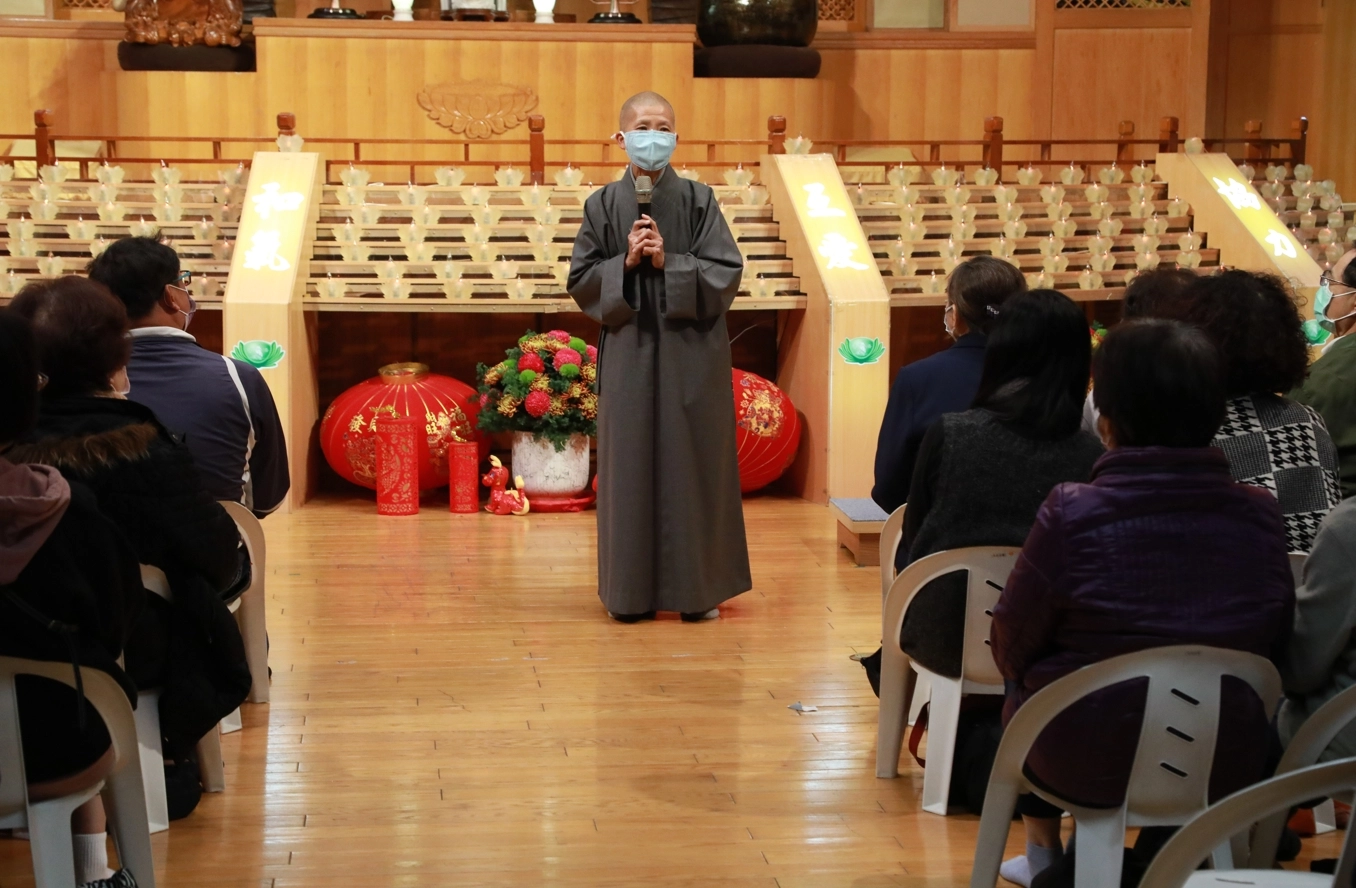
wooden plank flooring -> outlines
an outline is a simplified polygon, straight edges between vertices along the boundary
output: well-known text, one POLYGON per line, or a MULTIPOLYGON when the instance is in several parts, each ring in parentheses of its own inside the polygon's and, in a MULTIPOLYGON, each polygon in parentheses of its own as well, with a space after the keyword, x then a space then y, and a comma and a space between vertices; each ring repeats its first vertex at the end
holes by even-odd
MULTIPOLYGON (((875 568, 855 568, 837 546, 828 509, 801 501, 766 497, 745 502, 755 589, 723 608, 721 621, 686 625, 673 618, 625 627, 607 620, 595 593, 594 515, 454 516, 433 500, 414 518, 378 518, 370 501, 330 499, 266 520, 273 702, 243 707, 244 731, 222 738, 228 790, 205 797, 194 815, 153 838, 162 885, 375 888, 379 886, 762 886, 766 888, 872 888, 966 885, 978 818, 920 813, 922 774, 910 761, 896 781, 874 778, 876 701, 851 653, 874 650, 879 636, 879 580, 875 568), (820 708, 801 715, 786 708, 798 700, 820 708)), ((26 842, 0 839, 0 888, 32 885, 26 842)))

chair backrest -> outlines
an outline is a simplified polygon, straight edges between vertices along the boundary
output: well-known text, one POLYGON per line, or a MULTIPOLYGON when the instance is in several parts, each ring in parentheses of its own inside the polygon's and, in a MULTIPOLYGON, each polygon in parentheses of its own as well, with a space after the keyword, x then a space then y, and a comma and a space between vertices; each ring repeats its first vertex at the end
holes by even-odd
POLYGON ((252 570, 252 585, 262 582, 266 556, 266 546, 264 534, 260 520, 247 508, 238 502, 228 501, 219 502, 236 523, 249 554, 252 570))
POLYGON ((902 542, 904 517, 907 504, 903 504, 889 515, 882 529, 879 542, 879 563, 881 578, 882 601, 883 603, 897 574, 895 562, 898 549, 902 542))
POLYGON ((140 564, 141 580, 144 588, 166 600, 172 600, 172 593, 166 575, 158 568, 152 565, 140 564))
MULTIPOLYGON (((27 783, 23 762, 15 678, 19 675, 37 676, 75 687, 74 670, 71 664, 0 656, 0 817, 25 809, 27 804, 27 783)), ((85 698, 105 724, 113 741, 114 769, 129 765, 133 759, 139 772, 139 755, 132 709, 124 691, 110 675, 92 668, 83 668, 81 675, 85 698)))
POLYGON ((882 623, 882 644, 897 646, 905 613, 919 591, 932 580, 949 573, 962 570, 968 572, 966 612, 962 659, 963 679, 980 684, 1001 685, 1003 680, 994 662, 989 644, 989 633, 994 606, 1020 552, 1016 547, 971 547, 945 551, 924 557, 911 564, 895 578, 885 604, 882 623))
POLYGON ((1093 664, 1051 684, 1027 701, 1007 727, 999 753, 1002 757, 1010 733, 1015 747, 1020 746, 1022 763, 1041 728, 1069 706, 1096 690, 1136 678, 1148 678, 1145 710, 1125 804, 1132 822, 1139 825, 1176 825, 1208 805, 1208 789, 1218 731, 1222 678, 1227 675, 1245 681, 1258 695, 1270 720, 1281 697, 1281 682, 1274 666, 1263 657, 1243 652, 1212 647, 1183 645, 1148 649, 1093 664), (1013 725, 1030 709, 1030 717, 1021 719, 1020 731, 1013 732, 1013 725))
MULTIPOLYGON (((1246 832, 1251 825, 1265 815, 1278 811, 1283 818, 1291 807, 1307 800, 1343 791, 1356 789, 1356 758, 1305 768, 1275 777, 1234 794, 1206 810, 1179 830, 1158 853, 1140 882, 1140 888, 1181 888, 1211 851, 1234 836, 1246 832)), ((1352 881, 1354 830, 1348 830, 1332 885, 1350 885, 1352 881)), ((1237 880, 1239 884, 1251 884, 1241 876, 1237 880)))
POLYGON ((1308 557, 1308 553, 1298 552, 1289 552, 1289 559, 1296 589, 1303 584, 1303 572, 1308 557))
MULTIPOLYGON (((1277 776, 1312 766, 1340 732, 1356 719, 1356 685, 1339 693, 1316 711, 1303 723, 1287 746, 1276 769, 1277 776)), ((1263 819, 1254 835, 1248 865, 1253 868, 1270 868, 1275 861, 1275 857, 1288 812, 1279 812, 1276 816, 1263 819)))

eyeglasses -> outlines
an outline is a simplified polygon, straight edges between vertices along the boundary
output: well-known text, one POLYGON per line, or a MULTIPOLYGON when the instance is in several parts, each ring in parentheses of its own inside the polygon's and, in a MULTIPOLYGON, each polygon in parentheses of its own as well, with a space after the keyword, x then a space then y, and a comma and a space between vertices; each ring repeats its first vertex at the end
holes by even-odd
POLYGON ((1356 295, 1356 287, 1347 284, 1343 281, 1335 279, 1326 274, 1320 276, 1320 283, 1329 285, 1330 292, 1333 287, 1339 287, 1343 289, 1343 292, 1332 292, 1332 297, 1337 298, 1356 295))
POLYGON ((186 289, 191 286, 192 280, 192 273, 188 270, 183 270, 177 274, 175 281, 177 286, 181 288, 186 289))

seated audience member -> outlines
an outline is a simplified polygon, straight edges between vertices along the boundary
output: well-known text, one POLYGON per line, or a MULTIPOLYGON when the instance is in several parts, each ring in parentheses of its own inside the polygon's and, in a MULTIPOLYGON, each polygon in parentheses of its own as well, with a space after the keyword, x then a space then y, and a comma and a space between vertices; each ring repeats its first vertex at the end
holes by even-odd
MULTIPOLYGON (((1048 289, 1014 295, 1002 306, 989 335, 980 384, 971 410, 943 415, 926 433, 921 443, 905 514, 904 545, 910 562, 941 551, 979 545, 1020 546, 1025 541, 1042 503, 1057 483, 1088 480, 1103 448, 1098 438, 1080 429, 1082 399, 1088 385, 1091 350, 1089 330, 1083 310, 1066 296, 1048 289)), ((928 670, 952 678, 960 677, 966 596, 964 571, 936 579, 920 590, 907 613, 900 639, 904 651, 928 670)))
MULTIPOLYGON (((1356 562, 1356 498, 1346 499, 1324 518, 1305 565, 1302 585, 1297 589, 1294 630, 1281 671, 1287 695, 1280 712, 1278 726, 1282 742, 1287 745, 1304 721, 1332 697, 1356 684, 1356 562)), ((1356 724, 1341 731, 1322 758, 1326 760, 1356 756, 1356 724)))
MULTIPOLYGON (((32 322, 41 372, 49 379, 41 395, 37 430, 11 449, 10 460, 48 464, 94 491, 100 510, 120 528, 140 563, 162 569, 174 594, 171 605, 153 594, 127 654, 127 667, 138 687, 161 687, 160 714, 167 760, 191 764, 172 770, 176 781, 190 773, 196 741, 245 699, 251 684, 242 639, 225 601, 248 585, 248 561, 233 520, 203 487, 187 449, 172 437, 145 406, 126 400, 127 320, 124 306, 101 285, 76 276, 29 284, 15 297, 10 310, 32 322)), ((183 793, 179 811, 196 805, 196 777, 183 793)))
MULTIPOLYGON (((134 702, 137 689, 116 662, 145 601, 136 559, 113 524, 99 512, 93 494, 79 482, 68 483, 56 469, 43 465, 15 464, 5 457, 13 442, 30 431, 36 417, 40 377, 29 324, 12 311, 0 310, 0 655, 67 663, 74 657, 82 670, 100 670, 115 678, 134 702), (55 621, 71 631, 52 630, 55 621)), ((71 776, 103 763, 112 742, 100 716, 70 686, 36 677, 20 675, 15 682, 26 781, 34 785, 71 776)), ((108 866, 105 814, 98 795, 75 811, 72 824, 77 883, 84 886, 135 886, 129 872, 111 873, 108 866)))
MULTIPOLYGON (((1093 357, 1093 378, 1102 436, 1110 451, 1098 461, 1089 484, 1059 484, 1046 499, 994 611, 991 639, 995 661, 1008 683, 1006 720, 1037 691, 1079 668, 1110 657, 1163 645, 1202 644, 1250 652, 1279 661, 1288 637, 1295 597, 1282 516, 1275 498, 1256 488, 1234 482, 1224 453, 1210 444, 1225 413, 1225 376, 1215 348, 1201 331, 1171 320, 1146 320, 1125 323, 1110 332, 1093 357)), ((1043 732, 1025 763, 1029 778, 1070 802, 1089 807, 1115 807, 1123 802, 1143 714, 1142 682, 1103 690, 1066 711, 1043 732)), ((1269 727, 1261 703, 1249 689, 1227 681, 1209 791, 1216 800, 1263 777, 1269 727)), ((1003 877, 1022 886, 1062 857, 1058 808, 1030 794, 1018 804, 1027 826, 1027 855, 1004 862, 1003 877)))
POLYGON ((1241 271, 1228 271, 1199 278, 1187 292, 1180 319, 1201 328, 1218 348, 1225 374, 1227 413, 1213 443, 1223 450, 1235 480, 1266 489, 1277 498, 1285 517, 1288 551, 1308 553, 1321 520, 1340 499, 1336 448, 1317 410, 1280 396, 1304 382, 1308 368, 1308 348, 1295 298, 1278 277, 1241 271))
POLYGON ((115 242, 89 264, 89 277, 105 286, 125 304, 131 325, 132 349, 126 372, 132 387, 129 399, 150 408, 167 427, 184 437, 206 489, 214 499, 241 502, 261 517, 275 509, 287 494, 290 484, 284 433, 270 390, 258 370, 249 364, 202 349, 188 330, 197 307, 188 290, 189 272, 181 272, 179 258, 171 247, 149 237, 127 237, 115 242))
MULTIPOLYGON (((1122 306, 1121 320, 1126 321, 1147 318, 1175 318, 1180 316, 1183 310, 1183 296, 1198 277, 1191 269, 1163 267, 1137 274, 1124 291, 1122 306)), ((1087 431, 1096 435, 1098 417, 1094 402, 1093 393, 1089 391, 1085 401, 1083 413, 1083 427, 1087 431)))
POLYGON ((1310 367, 1308 380, 1291 393, 1291 398, 1316 410, 1322 417, 1336 447, 1342 496, 1348 498, 1356 495, 1356 336, 1349 335, 1356 329, 1356 260, 1356 250, 1351 250, 1343 255, 1324 278, 1319 296, 1315 301, 1316 315, 1322 300, 1322 287, 1331 295, 1317 321, 1335 336, 1324 347, 1322 356, 1310 367))
POLYGON ((959 264, 947 279, 947 301, 943 316, 946 333, 956 341, 950 348, 901 368, 892 387, 878 436, 872 497, 883 510, 891 513, 907 500, 917 453, 925 432, 943 413, 963 411, 970 407, 981 378, 986 335, 998 309, 1009 296, 1026 290, 1025 278, 1015 267, 1000 259, 979 255, 959 264))

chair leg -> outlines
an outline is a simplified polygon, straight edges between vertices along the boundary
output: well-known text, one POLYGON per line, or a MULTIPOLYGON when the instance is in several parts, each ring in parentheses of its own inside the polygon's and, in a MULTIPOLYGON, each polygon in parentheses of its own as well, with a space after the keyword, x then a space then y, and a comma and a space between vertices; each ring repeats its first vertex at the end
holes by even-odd
MULTIPOLYGON (((144 782, 139 761, 129 761, 127 766, 111 774, 103 788, 103 798, 110 829, 114 836, 118 852, 119 864, 131 872, 140 888, 155 888, 155 874, 150 839, 152 829, 148 817, 148 804, 144 797, 144 782)), ((155 770, 161 774, 163 787, 163 765, 157 761, 155 770)))
POLYGON ((880 679, 876 773, 878 778, 893 778, 898 776, 898 764, 902 745, 907 706, 908 687, 912 679, 912 671, 907 657, 900 652, 893 652, 887 644, 882 653, 882 665, 880 679))
POLYGON ((241 597, 241 605, 236 616, 241 631, 252 681, 248 701, 254 703, 268 703, 270 696, 267 655, 266 607, 262 578, 255 578, 254 587, 241 597))
POLYGON ((953 767, 955 742, 958 730, 961 700, 961 682, 930 675, 931 691, 926 764, 924 778, 923 811, 946 816, 949 798, 949 784, 953 767))
POLYGON ((242 729, 242 721, 240 709, 238 707, 225 717, 224 717, 219 724, 221 734, 238 732, 242 729))
POLYGON ((48 802, 29 805, 27 814, 31 857, 33 864, 36 888, 70 888, 76 884, 71 818, 75 806, 70 798, 62 798, 48 802))
POLYGON ((1336 830, 1337 824, 1335 806, 1332 799, 1327 799, 1313 809, 1315 824, 1315 835, 1322 835, 1336 830))
POLYGON ((198 743, 196 748, 200 767, 200 777, 204 791, 210 793, 221 792, 225 790, 224 771, 220 740, 221 726, 214 726, 198 743))
POLYGON ((928 675, 917 674, 915 680, 911 703, 909 708, 908 723, 911 726, 915 724, 924 704, 930 700, 931 680, 928 675))
POLYGON ((169 826, 158 704, 159 696, 158 690, 139 693, 137 707, 134 712, 140 759, 140 771, 143 781, 144 796, 150 833, 166 831, 169 826))
POLYGON ((1075 854, 1075 888, 1102 888, 1120 885, 1125 841, 1125 808, 1121 808, 1089 817, 1086 812, 1076 813, 1077 847, 1075 854))

